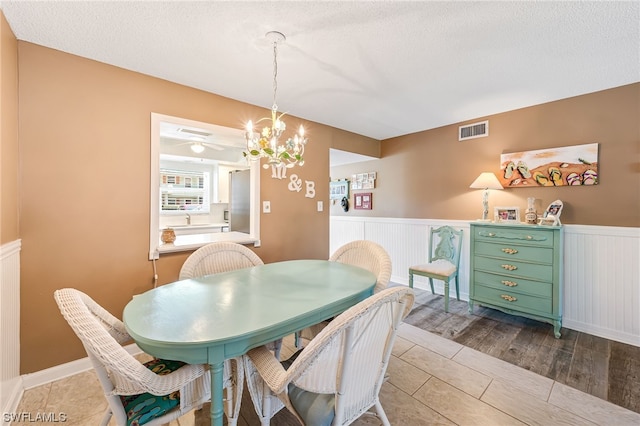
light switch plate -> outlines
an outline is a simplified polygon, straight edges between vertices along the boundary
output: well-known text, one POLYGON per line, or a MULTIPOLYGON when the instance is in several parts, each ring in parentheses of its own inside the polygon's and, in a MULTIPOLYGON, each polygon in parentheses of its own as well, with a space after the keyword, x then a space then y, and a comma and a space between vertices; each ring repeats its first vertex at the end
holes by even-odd
POLYGON ((322 212, 323 210, 323 201, 317 201, 317 210, 318 212, 322 212))
POLYGON ((270 201, 263 201, 263 213, 270 213, 271 211, 270 205, 270 201))

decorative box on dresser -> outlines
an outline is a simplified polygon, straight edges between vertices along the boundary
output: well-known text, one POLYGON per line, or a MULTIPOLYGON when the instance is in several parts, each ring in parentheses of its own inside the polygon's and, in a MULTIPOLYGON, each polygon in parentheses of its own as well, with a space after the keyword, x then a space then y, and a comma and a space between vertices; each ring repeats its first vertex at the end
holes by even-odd
POLYGON ((471 226, 470 247, 470 281, 469 312, 473 314, 473 305, 476 303, 508 313, 547 322, 553 324, 555 337, 559 339, 562 322, 562 275, 563 231, 562 226, 549 226, 480 222, 472 222, 471 226))

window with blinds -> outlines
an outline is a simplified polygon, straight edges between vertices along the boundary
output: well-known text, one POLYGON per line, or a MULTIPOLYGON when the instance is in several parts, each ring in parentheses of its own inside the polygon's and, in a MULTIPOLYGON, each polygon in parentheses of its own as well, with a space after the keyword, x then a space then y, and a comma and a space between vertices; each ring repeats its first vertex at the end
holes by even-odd
POLYGON ((184 170, 160 169, 160 178, 161 212, 165 213, 170 212, 194 212, 209 213, 210 176, 208 172, 184 170))

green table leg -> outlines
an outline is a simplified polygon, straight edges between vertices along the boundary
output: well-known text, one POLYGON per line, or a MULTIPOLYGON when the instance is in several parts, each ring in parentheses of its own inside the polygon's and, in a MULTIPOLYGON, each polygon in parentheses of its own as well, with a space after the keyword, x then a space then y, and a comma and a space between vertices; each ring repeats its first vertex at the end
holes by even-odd
POLYGON ((210 364, 211 382, 211 426, 223 426, 223 418, 224 414, 223 405, 223 376, 224 362, 218 362, 220 363, 210 364))

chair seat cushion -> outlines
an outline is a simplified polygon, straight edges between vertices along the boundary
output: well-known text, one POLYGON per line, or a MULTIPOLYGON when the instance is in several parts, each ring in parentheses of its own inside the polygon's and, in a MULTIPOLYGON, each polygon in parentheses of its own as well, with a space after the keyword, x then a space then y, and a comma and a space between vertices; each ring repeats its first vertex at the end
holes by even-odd
POLYGON ((330 426, 335 416, 335 396, 332 394, 322 394, 306 391, 291 384, 288 387, 289 398, 292 404, 306 425, 323 426, 330 426))
MULTIPOLYGON (((335 416, 335 396, 332 394, 321 394, 307 391, 298 387, 291 383, 288 387, 289 398, 292 404, 306 425, 323 426, 330 426, 335 416)), ((281 363, 286 370, 304 349, 301 349, 289 358, 281 363)))
POLYGON ((450 262, 444 259, 439 259, 435 261, 430 263, 418 265, 410 267, 410 270, 421 272, 430 273, 445 276, 449 276, 456 272, 456 266, 450 262))
MULTIPOLYGON (((120 396, 125 411, 127 415, 127 426, 137 426, 142 425, 157 417, 162 416, 180 404, 180 397, 179 390, 168 395, 158 396, 147 393, 132 395, 120 396)), ((168 374, 176 370, 185 365, 183 362, 157 359, 154 359, 144 364, 147 368, 157 374, 162 375, 168 374)))

